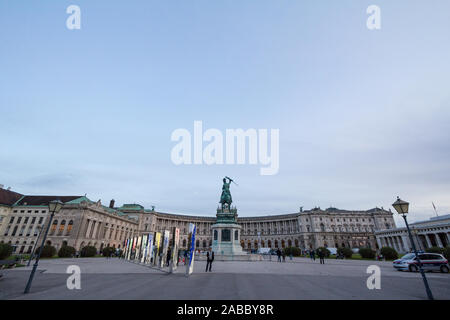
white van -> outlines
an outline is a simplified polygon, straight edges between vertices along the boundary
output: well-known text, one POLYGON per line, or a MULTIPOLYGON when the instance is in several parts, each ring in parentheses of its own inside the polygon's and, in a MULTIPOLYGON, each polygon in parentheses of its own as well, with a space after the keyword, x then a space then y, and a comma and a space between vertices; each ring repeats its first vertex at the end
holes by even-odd
POLYGON ((270 254, 271 248, 259 248, 257 252, 259 254, 270 254))

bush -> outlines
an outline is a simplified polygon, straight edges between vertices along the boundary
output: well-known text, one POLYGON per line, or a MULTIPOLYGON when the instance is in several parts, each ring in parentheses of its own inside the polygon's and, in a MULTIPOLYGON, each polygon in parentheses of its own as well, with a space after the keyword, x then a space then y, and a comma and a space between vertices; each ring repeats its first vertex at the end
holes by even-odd
POLYGON ((73 257, 75 255, 76 249, 74 247, 68 246, 63 246, 59 249, 58 253, 58 257, 64 258, 65 257, 73 257))
POLYGON ((346 258, 351 258, 353 254, 353 252, 350 248, 344 247, 337 249, 337 253, 338 255, 342 255, 346 258))
POLYGON ((319 247, 316 251, 317 251, 317 255, 319 255, 319 252, 323 252, 324 253, 324 257, 329 257, 331 253, 327 248, 323 247, 319 247))
POLYGON ((439 248, 441 247, 433 246, 435 247, 427 248, 425 251, 429 253, 435 253, 442 254, 444 250, 444 248, 439 248))
POLYGON ((450 246, 448 246, 444 248, 442 253, 446 259, 450 261, 450 246))
POLYGON ((115 249, 112 247, 106 247, 104 248, 103 248, 102 252, 103 256, 109 257, 110 255, 115 253, 115 249))
POLYGON ((374 259, 376 254, 377 253, 373 250, 369 248, 360 248, 359 250, 359 254, 360 254, 362 258, 369 259, 374 259))
POLYGON ((394 260, 398 258, 398 254, 396 250, 394 248, 388 247, 382 247, 380 250, 381 255, 387 260, 394 260))
POLYGON ((92 257, 96 255, 97 251, 97 249, 95 247, 91 246, 86 246, 82 248, 80 252, 81 257, 92 257))
MULTIPOLYGON (((56 248, 50 245, 44 245, 44 246, 41 253, 41 258, 50 258, 56 255, 56 248)), ((40 247, 36 249, 35 254, 37 255, 39 252, 40 251, 40 247)))
POLYGON ((0 260, 3 260, 7 258, 12 254, 13 248, 10 244, 5 243, 1 243, 0 246, 0 260))

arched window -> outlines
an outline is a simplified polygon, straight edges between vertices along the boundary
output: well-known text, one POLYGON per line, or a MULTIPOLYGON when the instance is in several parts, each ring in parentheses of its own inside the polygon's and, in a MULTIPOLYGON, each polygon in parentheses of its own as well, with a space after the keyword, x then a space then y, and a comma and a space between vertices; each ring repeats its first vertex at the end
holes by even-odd
POLYGON ((261 247, 265 247, 265 241, 263 240, 261 240, 261 247))
POLYGON ((321 231, 324 232, 325 232, 325 227, 323 223, 321 223, 320 226, 321 231))
POLYGON ((52 224, 52 226, 50 230, 51 233, 53 234, 55 231, 57 227, 58 221, 59 220, 54 220, 52 224))
POLYGON ((272 246, 271 240, 268 240, 268 247, 271 248, 272 246))
POLYGON ((292 247, 292 242, 289 238, 288 243, 288 247, 292 247))
POLYGON ((203 246, 203 248, 206 248, 207 247, 207 243, 206 240, 203 240, 203 244, 202 242, 203 246))
POLYGON ((281 242, 282 248, 285 248, 285 242, 283 239, 281 242))
POLYGON ((66 222, 65 220, 62 220, 60 225, 59 228, 59 233, 62 233, 64 230, 66 222))
POLYGON ((72 230, 73 224, 73 220, 70 220, 68 226, 67 224, 67 228, 66 235, 69 235, 72 230))
POLYGON ((275 240, 275 248, 278 248, 278 240, 275 240))

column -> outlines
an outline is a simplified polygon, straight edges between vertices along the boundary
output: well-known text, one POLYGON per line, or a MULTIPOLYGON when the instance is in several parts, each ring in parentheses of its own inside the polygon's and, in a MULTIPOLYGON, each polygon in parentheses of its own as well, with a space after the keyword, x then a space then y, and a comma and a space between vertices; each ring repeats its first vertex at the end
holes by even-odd
POLYGON ((436 241, 439 247, 442 248, 444 247, 438 233, 435 234, 436 241))
POLYGON ((100 222, 97 222, 96 220, 92 236, 92 238, 94 238, 95 240, 96 236, 96 235, 100 222))
POLYGON ((427 248, 431 248, 432 246, 432 244, 428 235, 429 234, 425 234, 426 244, 427 242, 427 248))
POLYGON ((92 220, 88 219, 88 223, 85 235, 85 238, 88 238, 92 225, 92 220))
POLYGON ((408 236, 406 235, 404 236, 402 236, 402 238, 404 245, 405 252, 410 251, 412 247, 412 243, 411 245, 410 240, 408 236))

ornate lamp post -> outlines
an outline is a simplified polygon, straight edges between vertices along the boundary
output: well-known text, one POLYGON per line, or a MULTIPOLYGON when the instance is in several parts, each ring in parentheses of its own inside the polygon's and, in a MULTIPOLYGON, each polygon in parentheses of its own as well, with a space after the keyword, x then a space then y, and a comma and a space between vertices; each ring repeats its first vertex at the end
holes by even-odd
POLYGON ((422 263, 421 262, 418 254, 416 248, 406 217, 409 207, 409 203, 400 199, 401 198, 397 197, 397 201, 395 201, 392 205, 397 212, 402 216, 405 222, 407 229, 410 241, 419 266, 419 270, 422 276, 427 294, 429 299, 433 301, 433 296, 429 286, 424 272, 422 267, 422 263))
POLYGON ((38 264, 47 236, 49 230, 51 226, 52 221, 55 214, 59 212, 63 205, 63 203, 59 200, 54 200, 50 202, 49 201, 48 207, 49 205, 49 212, 51 212, 50 218, 45 232, 44 235, 41 246, 40 245, 39 251, 34 264, 27 284, 24 293, 28 293, 31 287, 35 272, 37 268, 38 264))

